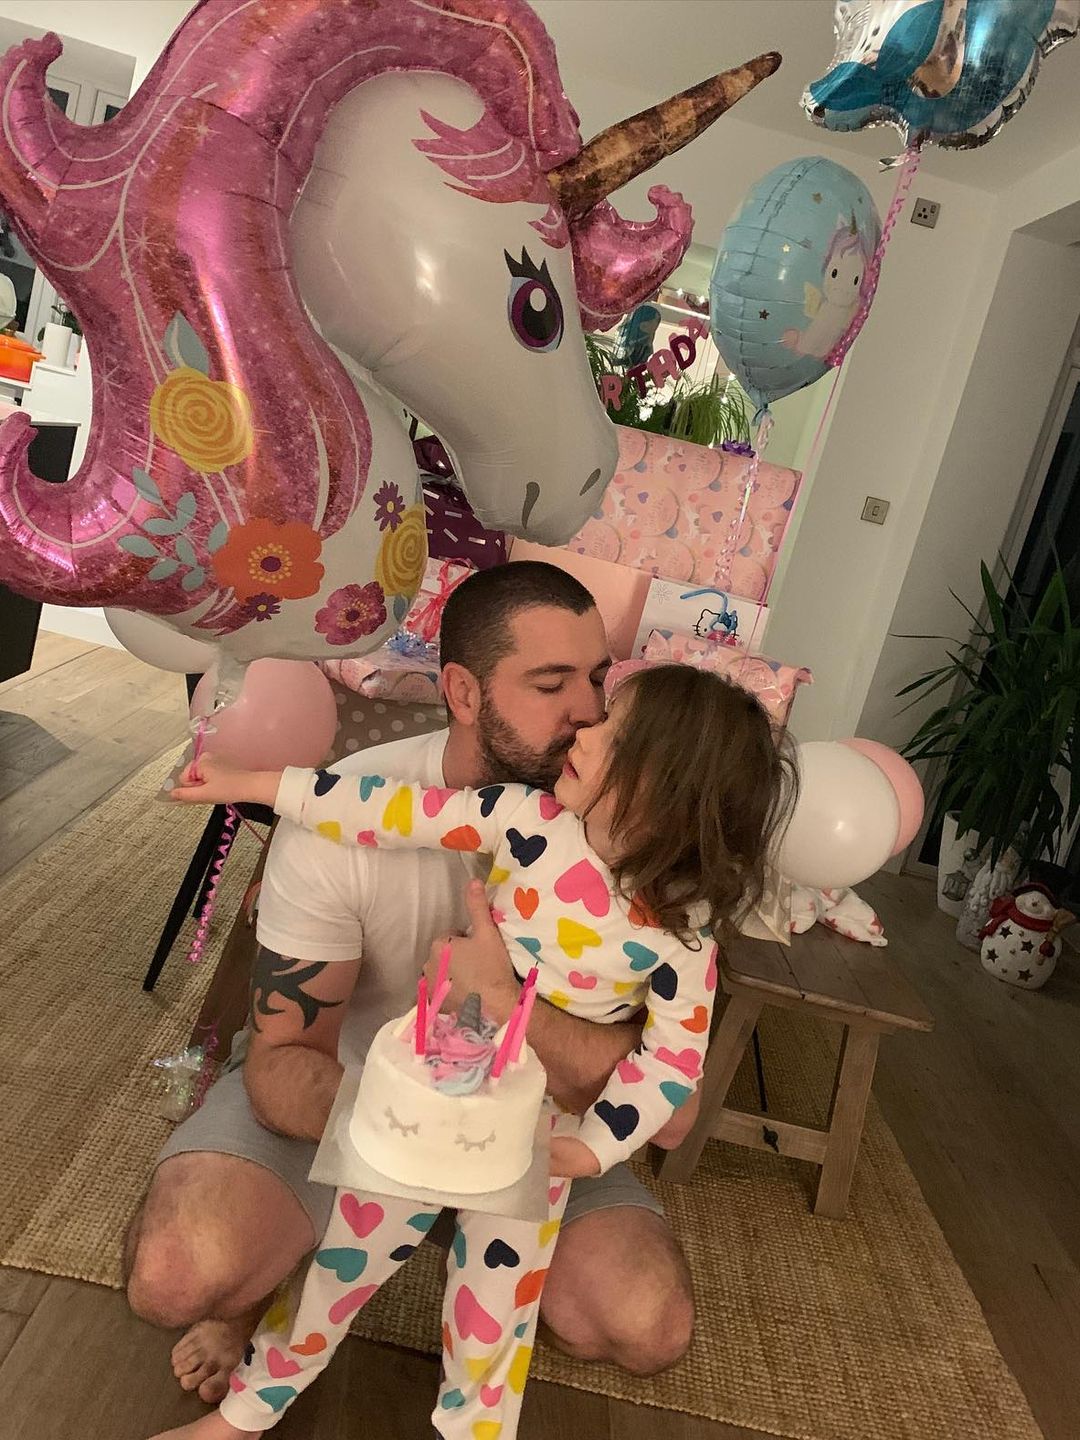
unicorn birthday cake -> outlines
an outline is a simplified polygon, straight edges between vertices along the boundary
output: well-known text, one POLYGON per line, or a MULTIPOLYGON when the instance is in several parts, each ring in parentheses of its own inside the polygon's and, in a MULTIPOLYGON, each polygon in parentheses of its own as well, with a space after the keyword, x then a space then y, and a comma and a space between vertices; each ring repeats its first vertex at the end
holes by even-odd
POLYGON ((422 998, 410 1013, 381 1027, 368 1051, 350 1124, 350 1137, 360 1157, 378 1173, 399 1184, 454 1194, 483 1194, 504 1190, 519 1181, 531 1167, 536 1129, 546 1085, 545 1071, 524 1038, 534 988, 527 985, 514 1015, 502 1030, 482 1015, 479 996, 470 994, 457 1015, 430 1013, 422 998))

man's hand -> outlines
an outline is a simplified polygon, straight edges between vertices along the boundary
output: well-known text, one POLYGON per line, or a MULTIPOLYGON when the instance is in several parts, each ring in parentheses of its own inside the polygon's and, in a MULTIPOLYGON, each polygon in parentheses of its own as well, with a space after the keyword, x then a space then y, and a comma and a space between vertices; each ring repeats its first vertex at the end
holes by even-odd
POLYGON ((474 991, 480 995, 484 1012, 500 1025, 507 1021, 517 1001, 519 986, 506 946, 490 912, 484 886, 479 880, 471 880, 466 888, 465 899, 470 918, 471 934, 465 937, 447 937, 434 942, 425 970, 430 994, 434 987, 441 951, 448 942, 451 947, 450 973, 451 987, 445 1006, 456 1011, 468 994, 474 991))

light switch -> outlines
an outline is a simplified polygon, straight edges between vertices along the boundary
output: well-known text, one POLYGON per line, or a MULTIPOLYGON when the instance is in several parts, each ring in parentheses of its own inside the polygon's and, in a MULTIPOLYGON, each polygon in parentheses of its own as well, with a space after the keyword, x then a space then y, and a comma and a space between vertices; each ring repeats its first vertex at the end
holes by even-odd
POLYGON ((865 501, 861 516, 864 521, 879 525, 884 524, 889 508, 889 502, 880 498, 868 496, 865 501))

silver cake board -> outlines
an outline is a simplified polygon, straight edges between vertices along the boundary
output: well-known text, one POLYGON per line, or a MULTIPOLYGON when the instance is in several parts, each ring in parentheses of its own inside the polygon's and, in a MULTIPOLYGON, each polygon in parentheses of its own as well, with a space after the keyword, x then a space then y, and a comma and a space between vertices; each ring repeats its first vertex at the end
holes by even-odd
POLYGON ((497 1192, 466 1194, 402 1185, 376 1171, 360 1157, 349 1134, 349 1123, 354 1110, 362 1071, 358 1068, 345 1071, 309 1175, 313 1182, 411 1200, 430 1208, 441 1207, 475 1211, 529 1221, 545 1222, 549 1215, 548 1193, 550 1182, 549 1136, 552 1112, 547 1101, 543 1106, 536 1130, 532 1163, 525 1175, 513 1186, 497 1192))

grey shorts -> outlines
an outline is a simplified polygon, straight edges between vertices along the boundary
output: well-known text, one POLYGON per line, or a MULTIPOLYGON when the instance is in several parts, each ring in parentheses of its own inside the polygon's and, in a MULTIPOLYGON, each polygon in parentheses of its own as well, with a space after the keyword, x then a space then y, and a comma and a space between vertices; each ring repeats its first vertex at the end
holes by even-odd
MULTIPOLYGON (((252 1161, 274 1173, 292 1190, 311 1220, 316 1238, 325 1232, 331 1215, 334 1188, 307 1179, 318 1147, 315 1143, 280 1136, 263 1127, 253 1114, 243 1081, 242 1068, 227 1070, 208 1090, 202 1107, 177 1126, 159 1154, 158 1164, 174 1155, 201 1152, 223 1153, 252 1161)), ((645 1188, 627 1166, 621 1163, 599 1177, 574 1180, 563 1219, 564 1227, 591 1212, 614 1207, 634 1207, 662 1215, 664 1210, 655 1196, 645 1188)))

